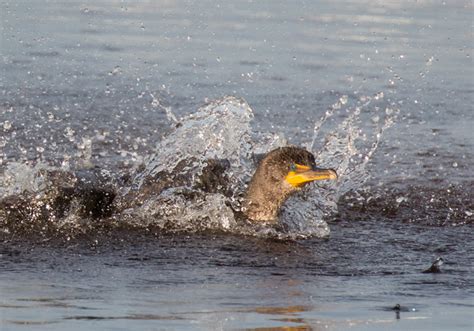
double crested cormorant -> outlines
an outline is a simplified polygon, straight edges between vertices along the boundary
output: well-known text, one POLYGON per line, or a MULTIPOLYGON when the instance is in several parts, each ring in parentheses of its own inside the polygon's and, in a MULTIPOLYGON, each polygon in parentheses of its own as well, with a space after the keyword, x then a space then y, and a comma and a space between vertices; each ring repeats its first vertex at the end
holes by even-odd
POLYGON ((307 183, 318 180, 333 179, 337 179, 337 175, 334 169, 324 169, 316 167, 314 156, 306 150, 298 147, 289 146, 276 149, 268 153, 260 162, 250 182, 246 193, 243 211, 247 218, 254 221, 271 222, 276 221, 281 206, 290 195, 299 190, 307 183))
MULTIPOLYGON (((186 166, 186 162, 178 164, 170 173, 161 173, 146 179, 144 184, 138 191, 134 191, 120 199, 116 199, 117 195, 116 191, 107 179, 100 175, 100 171, 81 171, 74 173, 59 171, 47 172, 43 174, 50 186, 42 195, 29 194, 7 197, 0 200, 0 220, 4 218, 15 223, 15 219, 21 218, 25 213, 43 216, 47 220, 52 215, 59 217, 66 215, 73 206, 78 206, 79 215, 98 219, 110 216, 115 212, 128 208, 141 205, 150 195, 157 196, 164 190, 176 186, 188 186, 204 192, 213 193, 219 192, 227 196, 232 194, 227 184, 226 169, 230 166, 227 160, 208 160, 207 165, 203 170, 196 183, 191 184, 193 178, 183 170, 186 166)), ((304 149, 297 147, 281 147, 266 154, 260 162, 250 182, 244 198, 242 212, 250 221, 263 222, 276 222, 280 207, 291 194, 297 191, 306 184, 313 181, 338 178, 335 170, 316 168, 313 154, 304 149)), ((193 190, 191 189, 187 196, 191 199, 193 190)))

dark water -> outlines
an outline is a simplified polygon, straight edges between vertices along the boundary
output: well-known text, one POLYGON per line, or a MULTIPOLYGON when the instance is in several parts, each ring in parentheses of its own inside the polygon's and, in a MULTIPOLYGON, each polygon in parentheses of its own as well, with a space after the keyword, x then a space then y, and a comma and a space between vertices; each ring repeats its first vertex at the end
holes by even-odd
MULTIPOLYGON (((306 240, 283 240, 246 233, 224 226, 216 195, 204 197, 212 204, 182 202, 178 209, 188 210, 173 227, 140 209, 140 217, 89 220, 72 211, 63 218, 38 217, 29 209, 14 221, 0 212, 0 321, 2 330, 35 329, 214 329, 377 330, 381 329, 466 330, 473 329, 473 245, 474 181, 472 176, 474 147, 472 5, 469 1, 370 2, 212 2, 172 1, 131 3, 122 1, 77 2, 1 1, 0 145, 1 197, 23 197, 36 205, 45 189, 35 174, 45 169, 69 171, 96 166, 120 177, 141 163, 150 170, 156 160, 166 162, 175 150, 199 149, 199 135, 222 138, 231 131, 255 136, 248 148, 232 138, 224 140, 221 156, 237 155, 243 165, 232 184, 237 185, 251 174, 252 166, 244 162, 247 153, 267 151, 283 135, 290 143, 310 146, 321 162, 337 168, 343 176, 339 185, 312 189, 329 202, 336 200, 336 207, 319 214, 292 200, 286 209, 302 211, 286 217, 300 225, 322 215, 332 231, 321 239, 309 233, 306 240), (249 127, 229 116, 209 118, 194 140, 180 141, 173 128, 183 116, 181 132, 192 135, 192 118, 186 117, 204 104, 228 95, 246 99, 255 116, 249 127), (440 273, 423 273, 439 255, 445 260, 440 273), (211 220, 198 228, 193 221, 197 211, 211 220), (332 115, 318 126, 326 111, 332 115)), ((219 151, 221 144, 209 141, 210 151, 219 151)))
POLYGON ((329 239, 313 239, 297 243, 279 242, 228 235, 186 235, 160 236, 119 233, 92 237, 69 244, 40 244, 30 245, 17 241, 2 248, 2 315, 4 329, 23 328, 30 323, 33 329, 82 329, 86 327, 101 329, 248 329, 293 327, 297 329, 385 329, 470 329, 472 325, 472 285, 471 266, 463 264, 473 249, 470 228, 460 227, 455 230, 395 222, 363 221, 339 221, 331 224, 333 233, 329 239), (440 274, 422 274, 436 255, 442 255, 446 261, 440 274), (398 302, 401 306, 400 320, 392 309, 398 302))

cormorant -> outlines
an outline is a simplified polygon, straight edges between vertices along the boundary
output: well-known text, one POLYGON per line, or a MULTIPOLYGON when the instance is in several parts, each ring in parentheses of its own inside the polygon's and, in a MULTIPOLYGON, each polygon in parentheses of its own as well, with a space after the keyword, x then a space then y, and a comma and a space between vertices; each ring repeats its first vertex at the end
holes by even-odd
MULTIPOLYGON (((226 170, 230 166, 227 160, 207 160, 207 164, 196 182, 192 183, 192 177, 184 171, 187 162, 178 164, 171 172, 161 173, 146 179, 145 185, 117 200, 118 195, 112 184, 112 180, 101 175, 100 169, 71 173, 63 171, 46 171, 43 175, 49 184, 47 189, 41 196, 33 193, 6 197, 0 200, 0 218, 7 222, 17 223, 17 219, 30 216, 47 220, 53 216, 60 218, 66 215, 76 205, 80 216, 100 219, 108 217, 115 213, 128 208, 141 205, 150 196, 158 196, 164 190, 172 187, 183 186, 210 193, 218 192, 227 196, 233 195, 227 184, 226 170)), ((277 222, 280 207, 291 194, 299 190, 306 184, 312 181, 337 178, 336 172, 331 169, 316 168, 313 154, 302 148, 289 146, 276 149, 265 155, 258 165, 245 194, 241 212, 249 221, 262 222, 277 222)), ((193 189, 189 189, 188 196, 192 199, 193 189)))
POLYGON ((276 222, 278 217, 279 211, 281 206, 291 194, 299 190, 306 184, 313 181, 331 179, 337 179, 337 174, 335 170, 331 169, 324 169, 316 167, 314 155, 302 148, 291 146, 276 149, 268 153, 260 162, 249 184, 245 197, 243 212, 247 218, 253 221, 270 222, 276 222))

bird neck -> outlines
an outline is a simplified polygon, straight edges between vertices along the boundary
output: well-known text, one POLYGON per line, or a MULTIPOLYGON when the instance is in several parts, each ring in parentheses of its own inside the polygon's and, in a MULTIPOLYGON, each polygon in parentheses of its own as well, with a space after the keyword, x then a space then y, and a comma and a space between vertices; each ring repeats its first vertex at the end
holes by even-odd
POLYGON ((272 223, 277 222, 280 208, 292 191, 285 182, 273 182, 264 176, 260 175, 258 171, 257 171, 249 184, 245 197, 244 204, 244 208, 243 212, 248 219, 255 221, 272 223))

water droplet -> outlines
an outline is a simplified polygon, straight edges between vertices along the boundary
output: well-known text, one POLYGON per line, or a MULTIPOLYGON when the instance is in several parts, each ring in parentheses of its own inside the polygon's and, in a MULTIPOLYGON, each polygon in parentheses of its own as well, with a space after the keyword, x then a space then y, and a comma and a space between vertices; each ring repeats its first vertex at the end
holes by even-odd
POLYGON ((121 67, 117 65, 118 66, 115 66, 113 70, 109 72, 109 76, 121 74, 122 72, 122 71, 121 67))
POLYGON ((74 136, 75 132, 72 128, 68 127, 63 131, 65 131, 65 135, 71 143, 72 142, 75 140, 74 136))
POLYGON ((428 66, 431 66, 433 63, 434 58, 432 55, 426 62, 427 67, 428 66))
POLYGON ((347 95, 343 95, 339 100, 339 102, 342 104, 340 105, 344 105, 347 104, 348 100, 348 96, 347 95))
POLYGON ((8 120, 3 123, 3 128, 5 131, 9 131, 10 130, 12 126, 11 122, 9 122, 8 120))
POLYGON ((376 100, 383 99, 384 97, 384 93, 382 92, 380 92, 378 93, 374 96, 375 101, 376 100))
POLYGON ((408 201, 409 200, 405 197, 398 197, 396 200, 396 201, 399 205, 400 203, 408 201))

